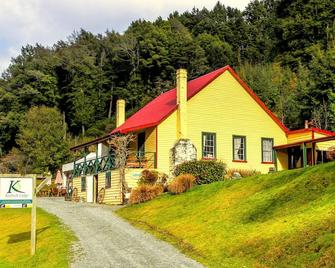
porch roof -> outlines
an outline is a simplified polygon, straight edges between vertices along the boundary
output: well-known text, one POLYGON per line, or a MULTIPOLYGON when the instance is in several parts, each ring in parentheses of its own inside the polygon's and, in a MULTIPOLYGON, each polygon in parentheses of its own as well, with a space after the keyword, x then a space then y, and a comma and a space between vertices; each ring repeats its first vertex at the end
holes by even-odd
POLYGON ((330 136, 313 139, 309 139, 297 142, 287 144, 279 145, 272 147, 276 150, 283 149, 295 147, 306 143, 316 143, 330 141, 335 140, 335 135, 330 136))
POLYGON ((294 134, 310 132, 313 133, 313 132, 326 135, 331 136, 335 135, 335 133, 331 131, 326 130, 318 128, 314 128, 315 127, 311 128, 306 128, 293 130, 289 130, 287 133, 287 135, 294 134))

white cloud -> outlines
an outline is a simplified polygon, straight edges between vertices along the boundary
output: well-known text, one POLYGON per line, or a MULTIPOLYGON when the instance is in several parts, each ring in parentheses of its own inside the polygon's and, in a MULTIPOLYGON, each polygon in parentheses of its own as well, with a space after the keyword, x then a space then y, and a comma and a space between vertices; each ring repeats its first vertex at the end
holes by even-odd
MULTIPOLYGON (((31 44, 40 43, 44 45, 51 45, 57 41, 63 39, 63 40, 75 30, 83 29, 97 33, 103 33, 106 29, 120 31, 124 31, 132 21, 140 18, 149 20, 153 20, 159 16, 165 17, 175 10, 182 12, 187 10, 191 10, 194 6, 200 9, 203 7, 212 8, 218 0, 116 0, 118 1, 110 0, 0 0, 0 73, 8 66, 11 57, 18 55, 21 47, 27 44, 31 44)), ((222 0, 221 2, 227 6, 235 7, 242 9, 247 5, 250 0, 222 0)))

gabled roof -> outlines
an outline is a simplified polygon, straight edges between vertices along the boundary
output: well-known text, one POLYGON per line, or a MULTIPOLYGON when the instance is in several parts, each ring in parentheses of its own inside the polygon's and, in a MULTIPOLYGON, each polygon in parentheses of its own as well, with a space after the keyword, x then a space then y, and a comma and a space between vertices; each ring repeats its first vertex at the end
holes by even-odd
MULTIPOLYGON (((129 118, 120 126, 112 131, 111 134, 119 132, 120 133, 126 133, 139 130, 145 128, 156 126, 169 116, 173 112, 177 109, 176 94, 176 87, 160 95, 150 102, 129 118)), ((230 66, 226 66, 221 68, 190 81, 188 83, 187 99, 190 99, 224 72, 229 71, 247 92, 256 102, 274 121, 284 132, 289 131, 281 122, 266 106, 259 98, 241 79, 230 66)))

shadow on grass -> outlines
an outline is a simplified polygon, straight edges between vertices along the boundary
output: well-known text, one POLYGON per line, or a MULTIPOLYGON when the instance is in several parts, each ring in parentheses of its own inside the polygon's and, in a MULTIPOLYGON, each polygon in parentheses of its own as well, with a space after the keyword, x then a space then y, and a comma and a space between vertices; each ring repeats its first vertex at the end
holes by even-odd
MULTIPOLYGON (((30 240, 30 238, 31 232, 25 232, 21 233, 9 235, 9 238, 7 244, 12 244, 28 240, 30 240)), ((36 230, 36 235, 40 234, 41 233, 50 228, 48 225, 47 227, 41 228, 36 230)))

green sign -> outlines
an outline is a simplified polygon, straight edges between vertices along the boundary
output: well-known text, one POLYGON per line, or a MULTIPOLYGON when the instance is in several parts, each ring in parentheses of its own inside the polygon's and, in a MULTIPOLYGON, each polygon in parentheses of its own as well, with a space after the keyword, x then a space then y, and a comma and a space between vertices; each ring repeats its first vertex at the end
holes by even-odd
POLYGON ((0 178, 0 208, 26 208, 32 206, 33 184, 33 178, 11 177, 5 178, 0 178))

